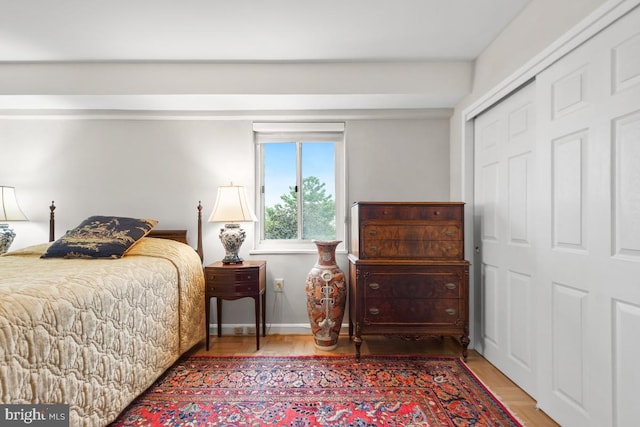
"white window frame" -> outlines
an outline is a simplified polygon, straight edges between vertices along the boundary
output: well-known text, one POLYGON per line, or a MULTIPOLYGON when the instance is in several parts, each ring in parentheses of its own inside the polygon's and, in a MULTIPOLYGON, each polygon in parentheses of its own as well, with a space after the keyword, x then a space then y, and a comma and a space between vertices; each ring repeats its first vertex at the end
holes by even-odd
MULTIPOLYGON (((337 248, 337 253, 346 253, 346 206, 347 200, 346 183, 345 128, 344 123, 253 123, 256 161, 256 201, 258 221, 255 225, 255 235, 253 253, 298 253, 317 252, 316 246, 309 240, 263 240, 264 214, 265 210, 263 184, 264 186, 264 171, 262 147, 266 144, 275 141, 330 141, 334 143, 335 178, 336 240, 342 241, 337 248)), ((297 185, 301 189, 301 177, 297 176, 297 185)))

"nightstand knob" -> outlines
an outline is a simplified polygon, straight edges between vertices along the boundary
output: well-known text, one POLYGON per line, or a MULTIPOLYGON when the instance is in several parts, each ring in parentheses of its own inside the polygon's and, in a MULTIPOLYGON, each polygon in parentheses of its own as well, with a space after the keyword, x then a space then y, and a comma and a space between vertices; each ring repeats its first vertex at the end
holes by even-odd
POLYGON ((456 310, 451 308, 445 310, 446 314, 450 315, 451 316, 455 315, 456 314, 456 310))
POLYGON ((380 312, 381 311, 377 308, 370 308, 369 311, 370 314, 374 315, 378 315, 380 312))
POLYGON ((380 285, 377 283, 374 282, 369 284, 370 289, 377 290, 379 289, 380 285))
POLYGON ((447 283, 445 286, 447 289, 452 290, 456 289, 457 285, 454 283, 447 283))

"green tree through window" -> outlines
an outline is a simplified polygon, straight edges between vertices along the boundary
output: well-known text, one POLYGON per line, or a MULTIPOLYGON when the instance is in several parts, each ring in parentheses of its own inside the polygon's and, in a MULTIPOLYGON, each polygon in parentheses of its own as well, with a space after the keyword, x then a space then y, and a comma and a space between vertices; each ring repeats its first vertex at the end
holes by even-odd
MULTIPOLYGON (((336 239, 336 216, 335 201, 332 195, 327 193, 326 184, 316 177, 310 176, 303 179, 302 187, 302 239, 307 240, 315 239, 324 240, 336 239)), ((298 217, 297 213, 298 199, 295 187, 289 187, 289 192, 280 196, 281 203, 266 208, 265 229, 265 239, 296 239, 298 231, 298 217)))

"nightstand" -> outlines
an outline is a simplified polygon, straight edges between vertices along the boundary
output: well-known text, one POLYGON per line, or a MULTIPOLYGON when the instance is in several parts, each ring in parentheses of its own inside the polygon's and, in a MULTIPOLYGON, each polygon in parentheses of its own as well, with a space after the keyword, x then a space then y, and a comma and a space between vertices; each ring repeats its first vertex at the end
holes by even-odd
POLYGON ((266 337, 266 315, 265 311, 266 295, 266 261, 246 260, 241 264, 224 264, 219 261, 204 267, 205 283, 206 337, 206 349, 209 349, 210 301, 215 296, 217 305, 217 319, 218 337, 221 337, 222 315, 222 300, 234 300, 247 297, 253 298, 254 302, 256 329, 256 346, 259 351, 260 339, 260 317, 262 317, 262 335, 266 337))

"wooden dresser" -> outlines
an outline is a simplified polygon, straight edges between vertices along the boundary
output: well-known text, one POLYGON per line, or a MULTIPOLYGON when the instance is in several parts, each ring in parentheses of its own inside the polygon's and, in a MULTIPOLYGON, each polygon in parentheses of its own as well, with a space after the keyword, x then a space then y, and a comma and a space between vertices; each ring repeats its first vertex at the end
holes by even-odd
POLYGON ((349 255, 349 334, 356 346, 356 357, 359 358, 363 335, 384 335, 415 339, 430 336, 453 336, 459 339, 463 349, 462 354, 466 360, 469 341, 468 320, 469 293, 468 288, 469 262, 464 260, 464 203, 408 202, 359 202, 351 207, 351 251, 349 255))

